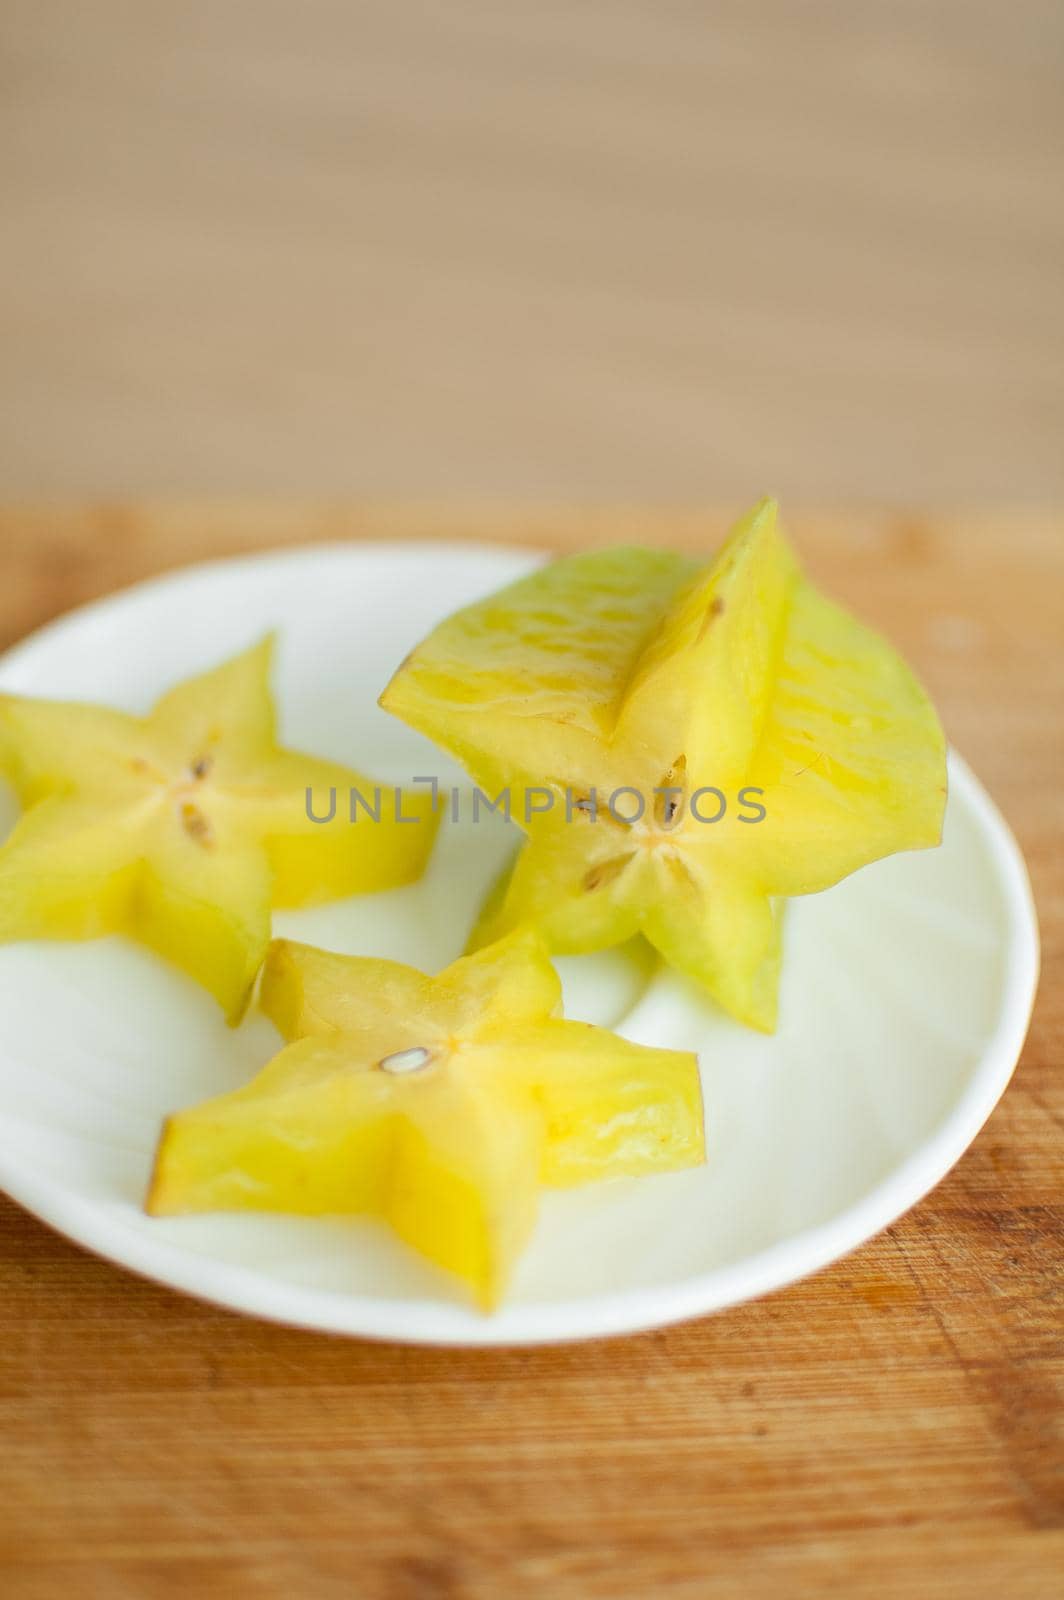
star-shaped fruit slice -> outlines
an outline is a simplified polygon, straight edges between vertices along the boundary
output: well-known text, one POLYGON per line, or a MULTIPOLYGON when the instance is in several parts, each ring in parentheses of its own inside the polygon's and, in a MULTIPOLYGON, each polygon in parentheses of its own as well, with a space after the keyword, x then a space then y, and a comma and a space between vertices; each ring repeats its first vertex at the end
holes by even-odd
POLYGON ((413 1248, 468 1283, 485 1309, 496 1305, 535 1221, 539 1186, 569 1186, 605 1177, 662 1173, 704 1160, 700 1082, 695 1055, 634 1044, 590 1024, 560 1018, 561 986, 540 937, 526 929, 431 976, 390 961, 343 956, 284 941, 273 943, 263 973, 260 1003, 289 1043, 248 1086, 168 1118, 161 1138, 146 1209, 157 1216, 221 1210, 255 1210, 307 1214, 365 1214, 383 1219, 413 1248))
POLYGON ((436 828, 428 795, 403 795, 399 822, 393 790, 382 790, 379 823, 360 807, 355 824, 349 821, 352 786, 374 804, 372 781, 350 769, 279 746, 269 682, 272 640, 268 639, 219 667, 174 688, 144 718, 93 705, 0 695, 0 769, 12 782, 25 811, 0 851, 0 940, 83 939, 123 932, 143 942, 188 972, 216 997, 232 1020, 239 1018, 270 941, 271 907, 290 907, 400 885, 422 872, 436 828), (310 820, 328 815, 332 790, 336 790, 336 815, 329 823, 310 820))
POLYGON ((595 951, 643 933, 670 964, 698 981, 736 1018, 769 1032, 776 1023, 782 899, 822 890, 874 858, 939 843, 946 791, 945 744, 933 707, 905 664, 885 641, 821 595, 801 573, 769 499, 744 518, 708 567, 659 549, 607 549, 561 560, 445 620, 405 661, 380 699, 384 707, 459 757, 491 799, 506 791, 514 818, 529 834, 512 873, 485 910, 479 936, 490 940, 527 921, 539 926, 556 952, 595 951))

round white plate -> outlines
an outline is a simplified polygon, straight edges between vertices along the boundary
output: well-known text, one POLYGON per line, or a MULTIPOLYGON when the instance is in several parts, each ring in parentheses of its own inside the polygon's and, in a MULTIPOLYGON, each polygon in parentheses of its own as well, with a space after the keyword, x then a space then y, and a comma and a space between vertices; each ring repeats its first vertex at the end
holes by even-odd
MULTIPOLYGON (((786 1284, 840 1256, 888 1224, 937 1183, 973 1139, 1008 1082, 1025 1034, 1037 975, 1037 931, 1024 864, 1004 823, 965 765, 954 757, 944 846, 872 865, 832 891, 790 905, 780 1030, 769 1039, 732 1024, 688 984, 623 952, 561 962, 568 1014, 614 1025, 636 1041, 698 1050, 704 1080, 709 1160, 702 1170, 543 1195, 540 1223, 503 1310, 488 1318, 472 1308, 459 1287, 372 1222, 227 1215, 152 1221, 140 1209, 159 1126, 165 1113, 247 1080, 276 1050, 276 1034, 262 1017, 230 1032, 210 997, 146 952, 121 940, 0 947, 0 1184, 42 1220, 104 1256, 162 1282, 244 1312, 336 1332, 432 1343, 501 1344, 611 1335, 705 1313, 786 1284)), ((145 709, 168 686, 280 628, 277 685, 286 740, 396 781, 430 773, 458 783, 462 777, 426 742, 376 709, 375 697, 404 653, 441 617, 530 569, 541 558, 509 549, 428 545, 315 548, 207 565, 136 588, 56 622, 0 662, 0 689, 145 709)), ((444 826, 426 879, 407 889, 277 918, 277 932, 351 952, 381 954, 435 970, 460 954, 479 899, 511 844, 506 823, 444 826)), ((0 837, 16 813, 0 790, 0 837)))

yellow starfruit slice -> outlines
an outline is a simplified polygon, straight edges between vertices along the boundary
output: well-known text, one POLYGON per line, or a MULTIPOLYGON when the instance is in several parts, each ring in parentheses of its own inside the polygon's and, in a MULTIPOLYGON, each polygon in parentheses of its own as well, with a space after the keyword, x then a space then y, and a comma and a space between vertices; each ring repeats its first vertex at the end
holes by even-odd
POLYGON ((356 805, 357 822, 350 821, 352 787, 375 805, 372 781, 345 767, 279 746, 269 679, 273 639, 268 638, 246 652, 168 692, 148 716, 139 717, 91 705, 0 695, 0 771, 10 779, 25 810, 0 852, 0 940, 89 938, 125 932, 185 969, 217 998, 232 1021, 239 1018, 268 947, 272 907, 295 906, 403 884, 422 873, 437 825, 428 794, 381 791, 379 823, 356 805))
POLYGON ((341 956, 283 940, 273 943, 263 973, 260 1003, 289 1043, 248 1086, 168 1118, 160 1141, 146 1209, 157 1216, 228 1209, 311 1214, 366 1214, 384 1219, 412 1248, 466 1281, 485 1310, 496 1306, 535 1221, 539 1186, 568 1186, 611 1176, 661 1173, 704 1160, 701 1090, 695 1055, 634 1044, 596 1026, 560 1018, 561 988, 540 936, 524 929, 431 977, 391 961, 341 956))
POLYGON ((381 705, 455 754, 493 798, 503 791, 528 837, 509 880, 500 885, 482 917, 478 937, 491 940, 525 922, 539 926, 556 952, 588 952, 643 934, 669 963, 701 983, 736 1019, 769 1032, 776 1024, 783 898, 823 890, 874 858, 939 843, 946 792, 945 743, 933 707, 907 666, 884 640, 821 595, 803 575, 780 526, 775 501, 765 500, 741 521, 708 567, 662 550, 612 549, 562 559, 446 620, 406 659, 381 698, 381 705))

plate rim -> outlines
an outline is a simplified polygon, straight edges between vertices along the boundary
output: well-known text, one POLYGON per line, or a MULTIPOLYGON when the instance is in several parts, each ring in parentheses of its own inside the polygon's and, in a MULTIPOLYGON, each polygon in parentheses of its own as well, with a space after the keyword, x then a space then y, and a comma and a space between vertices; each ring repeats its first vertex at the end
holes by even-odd
MULTIPOLYGON (((902 1217, 944 1178, 980 1133, 1013 1076, 1028 1029, 1039 977, 1039 939, 1036 909, 1024 857, 1003 815, 962 757, 950 749, 949 789, 974 818, 1002 900, 1006 937, 1002 998, 996 1021, 963 1090, 937 1128, 886 1177, 833 1218, 739 1260, 676 1282, 533 1305, 505 1305, 490 1318, 454 1301, 427 1299, 387 1299, 282 1282, 265 1272, 183 1249, 168 1238, 150 1239, 103 1203, 87 1200, 40 1180, 0 1143, 0 1186, 18 1204, 74 1243, 153 1282, 229 1310, 300 1329, 413 1345, 482 1348, 559 1344, 636 1333, 709 1314, 783 1288, 840 1259, 902 1217)), ((55 617, 0 656, 0 675, 74 621, 218 572, 301 560, 399 553, 549 559, 547 552, 514 544, 472 540, 363 540, 299 545, 193 563, 129 585, 55 617)))

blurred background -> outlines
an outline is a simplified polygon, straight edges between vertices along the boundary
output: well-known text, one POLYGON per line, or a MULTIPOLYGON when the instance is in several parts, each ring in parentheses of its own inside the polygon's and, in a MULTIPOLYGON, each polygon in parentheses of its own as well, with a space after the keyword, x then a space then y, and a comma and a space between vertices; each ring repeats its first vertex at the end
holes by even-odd
POLYGON ((743 502, 768 487, 790 501, 936 506, 1052 503, 1064 490, 1064 13, 1060 0, 569 0, 514 4, 492 0, 0 0, 0 160, 2 167, 0 494, 4 499, 226 494, 743 502))

